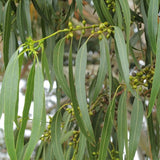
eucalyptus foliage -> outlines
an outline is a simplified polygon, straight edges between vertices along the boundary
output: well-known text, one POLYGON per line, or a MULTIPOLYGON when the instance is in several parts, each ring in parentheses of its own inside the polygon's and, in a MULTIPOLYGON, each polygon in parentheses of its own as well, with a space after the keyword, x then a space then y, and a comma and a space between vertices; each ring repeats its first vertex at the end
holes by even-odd
POLYGON ((130 6, 128 0, 71 0, 66 1, 62 0, 0 0, 0 33, 2 37, 3 49, 4 74, 0 97, 0 117, 4 112, 5 118, 4 124, 5 140, 7 150, 11 160, 29 160, 33 152, 36 152, 35 159, 68 160, 103 160, 107 159, 132 160, 137 150, 141 157, 147 157, 154 160, 158 160, 160 148, 160 125, 159 110, 160 88, 160 30, 158 14, 159 4, 158 0, 150 1, 152 0, 141 1, 133 0, 133 6, 130 6), (45 94, 43 86, 44 79, 48 79, 51 89, 54 81, 58 82, 56 91, 57 101, 56 109, 49 122, 46 122, 45 94), (22 66, 26 66, 26 61, 31 61, 31 68, 28 74, 24 107, 22 117, 18 117, 19 88, 19 84, 22 74, 22 66), (86 70, 88 63, 88 51, 93 49, 95 45, 99 54, 98 62, 99 66, 97 73, 87 77, 86 70), (27 127, 28 116, 32 100, 34 103, 34 109, 31 135, 29 141, 25 142, 24 132, 27 127), (89 7, 93 10, 92 16, 98 14, 99 23, 95 24, 93 19, 87 19, 89 12, 86 13, 85 7, 89 7), (65 52, 68 52, 67 56, 68 60, 68 73, 64 73, 64 66, 65 52), (117 58, 115 63, 118 67, 118 73, 116 77, 113 70, 112 57, 117 58), (61 103, 62 96, 67 98, 66 104, 61 103), (139 64, 139 60, 143 60, 145 64, 143 67, 139 64), (13 121, 16 125, 16 135, 13 129, 13 121), (40 139, 40 145, 35 149, 40 139), (148 100, 150 105, 145 105, 148 100), (142 121, 145 120, 146 124, 142 121))

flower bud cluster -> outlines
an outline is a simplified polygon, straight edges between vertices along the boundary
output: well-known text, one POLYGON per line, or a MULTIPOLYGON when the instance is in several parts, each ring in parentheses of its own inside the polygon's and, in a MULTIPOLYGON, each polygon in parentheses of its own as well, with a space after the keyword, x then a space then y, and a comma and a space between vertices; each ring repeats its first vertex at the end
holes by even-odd
POLYGON ((107 9, 112 13, 116 12, 115 11, 115 0, 106 0, 105 3, 106 1, 107 9))
POLYGON ((151 67, 146 67, 141 70, 133 75, 131 76, 130 76, 129 80, 130 78, 130 83, 133 89, 137 89, 138 88, 141 93, 143 89, 143 88, 147 88, 147 89, 151 88, 152 82, 153 82, 154 68, 153 66, 149 66, 151 67))
POLYGON ((52 117, 49 116, 50 121, 49 119, 49 125, 48 125, 46 130, 45 130, 43 135, 41 136, 40 140, 48 142, 52 141, 51 140, 51 129, 52 117))

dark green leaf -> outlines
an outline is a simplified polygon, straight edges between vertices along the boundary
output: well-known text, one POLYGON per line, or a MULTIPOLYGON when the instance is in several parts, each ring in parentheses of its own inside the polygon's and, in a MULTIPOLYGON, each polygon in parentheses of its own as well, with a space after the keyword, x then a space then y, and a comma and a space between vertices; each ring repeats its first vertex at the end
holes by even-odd
POLYGON ((65 40, 64 38, 60 40, 56 45, 54 49, 53 60, 53 66, 56 78, 57 78, 57 80, 65 93, 68 97, 71 97, 70 90, 68 86, 67 81, 64 75, 63 68, 63 62, 64 48, 64 44, 65 40))
POLYGON ((105 21, 109 22, 109 24, 114 25, 113 19, 108 9, 104 0, 100 0, 99 4, 103 15, 105 19, 105 21))
POLYGON ((99 0, 93 0, 94 4, 94 5, 99 16, 102 22, 105 22, 106 20, 102 12, 101 8, 99 4, 99 0))
POLYGON ((153 160, 158 160, 158 154, 159 150, 158 152, 157 147, 156 141, 157 141, 155 133, 155 130, 153 122, 152 114, 151 113, 147 120, 148 125, 148 129, 150 141, 150 146, 152 157, 153 160))
POLYGON ((144 109, 143 111, 143 106, 142 102, 138 96, 138 95, 137 93, 137 98, 136 96, 133 104, 133 108, 131 116, 130 130, 129 147, 129 159, 133 159, 138 146, 139 140, 140 138, 142 125, 143 115, 144 109))
POLYGON ((18 51, 16 51, 11 58, 7 67, 3 80, 1 92, 0 99, 0 109, 1 107, 2 111, 4 106, 5 114, 5 120, 4 124, 5 130, 5 139, 7 150, 11 159, 12 160, 16 160, 17 158, 15 147, 15 143, 13 129, 13 123, 15 116, 15 111, 17 96, 18 91, 19 73, 19 68, 18 55, 18 51), (9 96, 9 100, 8 98, 9 96))
POLYGON ((152 49, 153 53, 156 53, 156 39, 157 35, 158 23, 157 18, 156 18, 158 13, 159 5, 159 0, 153 0, 155 1, 150 1, 149 5, 148 16, 148 31, 150 42, 152 49))
POLYGON ((151 114, 153 106, 155 102, 156 98, 158 94, 159 88, 160 90, 160 85, 159 81, 160 77, 159 70, 160 72, 160 44, 159 46, 160 42, 160 26, 159 24, 158 33, 157 46, 156 53, 156 57, 155 72, 153 78, 152 87, 149 103, 149 107, 148 116, 151 114))
POLYGON ((24 110, 23 111, 22 122, 20 130, 18 136, 16 146, 17 157, 19 158, 22 152, 23 152, 24 142, 24 134, 28 118, 29 111, 31 103, 33 96, 34 81, 35 67, 35 63, 34 63, 30 71, 27 83, 27 86, 25 98, 24 110))
POLYGON ((9 43, 11 28, 11 20, 12 22, 11 15, 11 11, 12 13, 11 6, 11 0, 8 0, 5 6, 4 17, 4 24, 3 39, 3 55, 5 67, 6 69, 9 59, 9 43))
POLYGON ((104 125, 102 131, 100 146, 99 152, 99 156, 98 160, 105 160, 107 155, 107 150, 110 140, 110 138, 112 130, 113 123, 114 117, 115 101, 115 99, 113 99, 107 108, 107 110, 104 121, 104 125))

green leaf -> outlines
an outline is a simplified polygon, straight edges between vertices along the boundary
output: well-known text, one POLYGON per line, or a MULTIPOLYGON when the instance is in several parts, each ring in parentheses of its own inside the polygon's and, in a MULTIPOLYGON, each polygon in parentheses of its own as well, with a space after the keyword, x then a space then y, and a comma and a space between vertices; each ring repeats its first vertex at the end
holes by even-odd
POLYGON ((63 60, 64 50, 64 46, 65 38, 64 38, 60 40, 59 40, 54 49, 53 58, 53 66, 56 78, 57 78, 57 80, 62 88, 65 94, 69 97, 71 97, 70 90, 68 86, 67 81, 64 75, 63 68, 63 60))
POLYGON ((11 0, 8 0, 5 6, 4 15, 4 22, 3 26, 4 24, 3 39, 3 55, 5 67, 6 69, 9 59, 9 42, 10 38, 11 26, 11 20, 12 22, 11 15, 11 11, 12 13, 11 6, 11 0))
POLYGON ((117 132, 118 136, 118 142, 119 152, 120 160, 123 160, 123 152, 124 148, 125 138, 128 138, 126 137, 125 137, 127 130, 127 115, 126 104, 127 100, 126 102, 127 98, 126 91, 124 91, 124 92, 121 96, 119 101, 118 110, 118 128, 117 132))
POLYGON ((30 4, 29 0, 21 0, 18 5, 17 10, 17 20, 16 18, 17 22, 17 25, 19 32, 20 37, 22 42, 24 43, 26 39, 26 37, 31 37, 32 35, 32 29, 31 25, 30 12, 29 7, 30 9, 30 4))
POLYGON ((158 30, 157 46, 156 53, 156 57, 155 72, 153 78, 152 87, 149 103, 149 107, 148 116, 151 114, 152 110, 154 104, 160 88, 160 82, 159 84, 160 74, 159 75, 160 67, 160 44, 159 46, 160 42, 160 24, 158 30))
POLYGON ((122 28, 123 19, 120 6, 119 1, 114 2, 116 3, 116 12, 115 13, 117 17, 117 26, 120 28, 122 28))
POLYGON ((86 98, 85 83, 85 75, 87 59, 87 48, 86 43, 84 43, 79 50, 77 54, 76 60, 75 73, 75 79, 76 93, 79 106, 82 116, 83 121, 86 129, 90 136, 94 139, 94 135, 92 126, 89 115, 88 111, 86 98))
POLYGON ((100 6, 100 8, 105 19, 105 21, 109 22, 110 25, 114 25, 113 19, 108 9, 104 0, 100 0, 99 4, 100 6))
POLYGON ((26 37, 30 37, 28 36, 32 37, 32 28, 31 24, 30 9, 30 0, 22 0, 22 8, 24 17, 23 15, 23 21, 25 21, 25 29, 27 30, 24 30, 28 33, 26 33, 26 37))
POLYGON ((131 17, 129 5, 128 2, 129 4, 128 0, 119 0, 119 2, 121 6, 124 18, 126 29, 126 34, 127 48, 127 52, 129 56, 129 43, 130 33, 130 29, 131 17))
POLYGON ((99 17, 100 17, 101 21, 104 22, 106 21, 101 9, 100 5, 99 4, 99 0, 93 0, 95 8, 97 12, 99 17))
POLYGON ((100 44, 100 62, 97 78, 96 83, 94 88, 94 92, 93 99, 92 98, 93 102, 96 100, 96 99, 99 93, 102 88, 103 83, 107 72, 107 65, 106 50, 106 46, 105 48, 106 42, 105 37, 103 37, 103 39, 99 42, 100 44))
POLYGON ((23 14, 22 5, 22 1, 20 1, 17 8, 16 16, 17 18, 16 17, 17 25, 17 29, 18 27, 20 37, 22 42, 24 43, 25 41, 25 32, 24 21, 22 19, 24 15, 23 14))
MULTIPOLYGON (((44 116, 44 95, 43 80, 44 82, 42 70, 40 65, 38 62, 36 69, 35 69, 34 86, 34 111, 33 115, 32 130, 31 135, 27 148, 23 157, 24 160, 28 160, 28 159, 31 155, 39 139, 41 134, 42 134, 42 126, 44 126, 43 122, 45 117, 44 116)), ((44 131, 44 128, 43 129, 44 131)))
POLYGON ((55 156, 57 160, 64 160, 64 157, 61 144, 61 115, 60 111, 57 111, 52 120, 51 127, 51 141, 54 153, 55 156))
POLYGON ((9 46, 9 55, 8 55, 9 57, 9 59, 16 50, 17 46, 17 42, 15 33, 12 31, 10 33, 9 46))
POLYGON ((8 152, 11 159, 11 160, 15 160, 17 159, 15 147, 14 133, 13 130, 13 123, 15 116, 15 111, 17 96, 18 91, 19 73, 19 68, 18 55, 18 51, 16 51, 11 58, 8 64, 3 80, 1 92, 0 99, 0 109, 1 107, 2 111, 4 106, 5 114, 4 126, 5 132, 5 141, 7 149, 8 152))
POLYGON ((22 122, 20 130, 18 136, 16 146, 17 157, 20 158, 21 154, 23 153, 24 141, 24 133, 25 131, 28 118, 29 111, 33 96, 34 81, 35 69, 35 63, 33 63, 33 65, 30 71, 27 82, 27 87, 25 97, 25 102, 23 111, 22 122))
POLYGON ((107 150, 110 140, 110 138, 112 130, 113 122, 114 118, 115 102, 115 97, 111 102, 107 108, 107 110, 104 121, 104 125, 102 131, 101 139, 100 144, 99 155, 98 160, 105 160, 107 155, 107 150))
POLYGON ((75 96, 76 94, 75 88, 73 75, 72 56, 72 44, 73 40, 72 38, 71 43, 69 54, 69 82, 71 93, 71 100, 73 104, 73 107, 76 119, 77 119, 77 122, 83 134, 86 136, 88 141, 92 143, 93 141, 92 137, 89 136, 87 132, 87 129, 86 129, 82 118, 79 113, 78 106, 77 108, 78 104, 77 97, 75 96))
POLYGON ((126 45, 125 43, 123 34, 119 27, 115 27, 115 38, 116 44, 118 51, 119 57, 121 64, 122 69, 124 77, 124 79, 127 85, 129 85, 129 65, 127 55, 126 45))
POLYGON ((131 116, 130 130, 129 145, 129 159, 133 159, 138 146, 139 140, 140 138, 142 125, 143 115, 144 109, 143 111, 143 106, 142 102, 138 96, 138 95, 137 93, 137 98, 136 96, 133 104, 133 108, 131 116))
POLYGON ((83 160, 84 154, 86 150, 86 137, 82 134, 84 133, 80 132, 80 138, 78 147, 78 151, 76 155, 76 158, 75 159, 79 160, 83 160))
POLYGON ((41 58, 43 59, 41 59, 43 71, 44 72, 46 73, 46 76, 50 84, 50 88, 52 88, 52 82, 50 72, 48 61, 45 53, 43 51, 42 53, 42 57, 41 58))
MULTIPOLYGON (((156 144, 157 139, 155 134, 155 130, 153 122, 154 122, 153 118, 152 117, 152 113, 147 119, 148 132, 149 134, 150 146, 152 157, 153 160, 158 160, 158 156, 159 150, 157 150, 157 142, 156 144)), ((157 136, 159 136, 158 134, 157 136)))
POLYGON ((77 6, 79 10, 81 15, 83 16, 82 8, 83 10, 82 0, 76 0, 77 6))
POLYGON ((151 46, 153 53, 156 53, 156 39, 157 35, 158 23, 157 18, 159 7, 159 0, 153 0, 155 1, 150 1, 149 5, 148 16, 148 32, 151 46))

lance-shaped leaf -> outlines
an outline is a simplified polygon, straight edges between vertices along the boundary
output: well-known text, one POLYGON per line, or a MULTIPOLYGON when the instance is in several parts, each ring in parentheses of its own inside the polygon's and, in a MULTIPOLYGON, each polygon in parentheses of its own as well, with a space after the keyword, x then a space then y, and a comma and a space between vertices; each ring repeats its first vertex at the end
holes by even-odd
POLYGON ((89 115, 88 111, 86 98, 85 83, 85 78, 87 58, 87 48, 86 43, 84 43, 79 50, 76 58, 76 62, 75 75, 75 81, 76 93, 78 102, 82 116, 83 121, 86 127, 87 131, 91 137, 95 137, 94 136, 93 130, 89 115))
POLYGON ((131 116, 130 131, 129 146, 129 159, 133 159, 138 145, 141 133, 142 124, 143 116, 143 106, 142 102, 138 96, 137 94, 137 98, 136 96, 133 104, 133 108, 131 116))
POLYGON ((104 0, 100 0, 99 3, 103 16, 104 14, 105 21, 109 22, 109 24, 114 25, 113 19, 108 9, 104 0))
POLYGON ((78 147, 78 151, 76 157, 77 160, 83 160, 84 155, 86 148, 86 137, 82 134, 84 133, 80 132, 80 138, 78 147))
POLYGON ((6 68, 8 63, 9 57, 9 41, 10 37, 11 25, 11 20, 12 22, 11 15, 11 11, 12 13, 11 6, 11 0, 7 1, 7 2, 5 6, 4 19, 4 24, 3 39, 3 53, 5 68, 6 68))
POLYGON ((127 51, 129 55, 129 43, 130 31, 130 27, 131 19, 130 10, 128 2, 128 0, 119 0, 119 2, 121 6, 124 18, 125 22, 126 30, 126 35, 127 47, 127 51))
POLYGON ((117 132, 118 136, 118 140, 119 152, 120 160, 123 160, 123 152, 124 148, 125 138, 127 139, 127 137, 125 137, 127 130, 127 117, 126 102, 127 97, 126 92, 126 90, 121 96, 119 101, 118 110, 118 130, 117 132))
POLYGON ((97 77, 96 82, 94 89, 93 99, 93 103, 95 101, 99 93, 102 88, 103 83, 107 72, 107 66, 106 51, 106 46, 105 48, 106 42, 105 37, 103 37, 103 39, 99 42, 100 44, 100 64, 97 77))
POLYGON ((116 44, 118 51, 119 57, 121 64, 122 69, 124 77, 124 79, 127 85, 129 85, 129 65, 127 55, 126 45, 125 43, 123 34, 119 27, 115 27, 115 36, 116 44))
POLYGON ((57 78, 57 80, 62 88, 65 94, 69 97, 71 97, 70 90, 68 86, 67 81, 64 75, 63 68, 63 63, 64 47, 65 40, 64 38, 60 40, 59 41, 56 45, 54 49, 53 58, 53 66, 56 78, 57 78))
POLYGON ((151 46, 153 53, 156 53, 156 39, 157 35, 158 23, 157 18, 154 17, 157 17, 159 6, 159 0, 153 0, 155 1, 150 1, 149 5, 148 16, 148 32, 151 46))
POLYGON ((5 134, 5 139, 7 150, 11 159, 11 160, 15 160, 17 159, 15 147, 15 143, 13 129, 13 123, 15 116, 15 111, 17 96, 18 90, 19 72, 18 52, 19 51, 16 51, 11 58, 8 64, 4 77, 2 85, 1 93, 0 98, 0 107, 2 111, 4 107, 5 113, 5 120, 4 124, 5 134))
POLYGON ((42 129, 43 123, 42 123, 45 117, 44 116, 44 95, 43 80, 44 82, 42 70, 40 65, 38 62, 36 69, 35 69, 34 86, 34 111, 33 115, 32 130, 30 139, 26 150, 23 157, 24 160, 28 160, 28 159, 31 155, 39 139, 41 134, 42 134, 42 129))
POLYGON ((160 88, 160 82, 159 84, 160 75, 159 70, 160 72, 160 44, 159 46, 160 42, 160 24, 158 30, 157 46, 156 53, 156 57, 155 72, 153 78, 152 87, 150 99, 149 104, 149 109, 148 116, 151 114, 152 110, 154 104, 160 88))
POLYGON ((61 144, 61 115, 60 111, 57 111, 52 120, 51 127, 51 140, 54 154, 57 160, 64 160, 64 157, 61 144))
POLYGON ((35 67, 35 63, 34 63, 30 71, 27 83, 27 87, 25 97, 25 102, 23 111, 22 122, 20 130, 18 136, 16 146, 17 157, 20 159, 21 154, 23 153, 24 141, 24 133, 25 131, 28 118, 29 111, 31 103, 33 96, 34 81, 35 67))
POLYGON ((78 104, 77 97, 74 95, 76 95, 76 91, 74 83, 72 63, 72 41, 73 41, 72 39, 69 53, 69 81, 71 93, 71 98, 73 105, 73 107, 76 119, 77 119, 77 122, 82 132, 85 136, 86 138, 87 136, 87 140, 92 143, 94 139, 88 135, 87 130, 85 127, 84 122, 82 118, 79 113, 78 106, 77 108, 78 104))
POLYGON ((107 155, 107 150, 110 140, 110 138, 112 130, 113 123, 114 117, 115 102, 115 98, 111 101, 110 105, 107 108, 107 110, 104 121, 104 125, 102 131, 101 140, 100 144, 99 155, 98 160, 105 160, 107 155))

